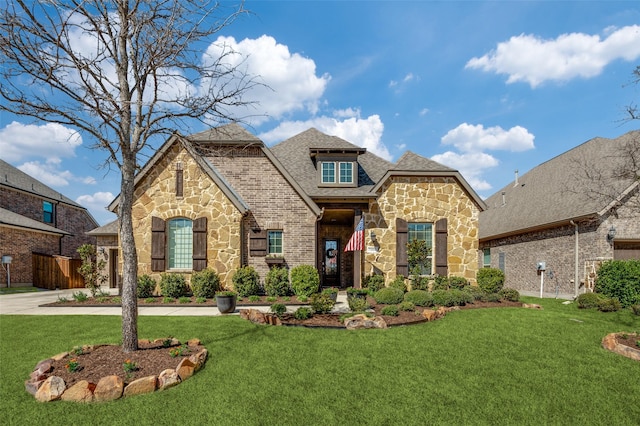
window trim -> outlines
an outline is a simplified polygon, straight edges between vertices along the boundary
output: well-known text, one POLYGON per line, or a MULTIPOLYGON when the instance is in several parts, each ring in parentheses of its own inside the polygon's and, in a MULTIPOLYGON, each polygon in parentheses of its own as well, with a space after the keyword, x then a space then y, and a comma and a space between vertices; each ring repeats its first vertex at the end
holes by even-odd
POLYGON ((490 268, 491 266, 491 249, 487 247, 483 249, 483 254, 482 267, 485 268, 490 268))
MULTIPOLYGON (((280 229, 273 229, 267 231, 267 256, 284 256, 284 232, 280 229), (272 247, 272 235, 279 235, 279 245, 280 251, 271 251, 272 247)), ((277 243, 275 245, 277 248, 277 243)))
MULTIPOLYGON (((425 270, 425 265, 422 265, 422 270, 421 276, 430 276, 434 275, 435 267, 435 223, 431 222, 407 222, 407 244, 411 243, 413 240, 417 238, 415 234, 418 232, 422 232, 427 233, 430 237, 430 242, 431 254, 427 257, 429 264, 429 270, 425 270), (412 227, 418 225, 429 225, 430 230, 426 229, 420 231, 412 230, 412 227)), ((411 269, 410 265, 407 265, 409 274, 411 273, 411 269)), ((428 243, 429 241, 425 239, 422 240, 428 243)))
POLYGON ((54 222, 54 205, 53 203, 49 201, 43 200, 43 221, 44 223, 53 224, 54 222), (50 211, 46 209, 48 208, 46 207, 50 207, 50 211), (47 220, 47 215, 49 215, 49 220, 47 220))
POLYGON ((357 161, 349 159, 323 159, 319 161, 318 174, 319 186, 326 187, 357 187, 357 175, 358 165, 357 161), (342 181, 342 165, 349 164, 351 168, 350 179, 349 181, 342 181), (331 181, 325 179, 325 166, 329 165, 331 165, 333 172, 333 176, 331 181))

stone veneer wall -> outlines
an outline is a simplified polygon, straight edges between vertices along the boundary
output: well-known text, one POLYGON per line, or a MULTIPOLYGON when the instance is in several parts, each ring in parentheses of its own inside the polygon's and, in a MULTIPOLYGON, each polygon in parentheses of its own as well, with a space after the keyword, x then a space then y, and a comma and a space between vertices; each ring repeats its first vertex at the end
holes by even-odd
MULTIPOLYGON (((133 225, 135 232, 135 241, 138 254, 138 275, 148 274, 159 282, 160 272, 151 272, 151 217, 155 216, 167 220, 178 217, 183 217, 193 220, 200 217, 207 217, 207 266, 218 273, 223 284, 231 288, 232 284, 231 278, 234 271, 241 265, 241 243, 240 232, 242 215, 206 173, 202 170, 191 156, 180 144, 176 143, 155 165, 151 171, 139 182, 135 189, 133 209, 133 225), (178 162, 182 163, 183 171, 183 197, 176 196, 176 166, 178 162)), ((192 271, 174 271, 186 274, 188 282, 192 271)))
POLYGON ((364 274, 368 275, 376 269, 384 274, 387 284, 396 277, 396 218, 402 218, 409 222, 434 222, 447 217, 448 225, 447 251, 448 255, 448 274, 464 277, 475 285, 478 266, 478 221, 480 209, 454 178, 434 177, 392 177, 381 189, 378 200, 370 202, 369 212, 365 214, 366 229, 365 234, 365 245, 371 246, 370 232, 375 231, 379 249, 378 253, 365 253, 364 274))

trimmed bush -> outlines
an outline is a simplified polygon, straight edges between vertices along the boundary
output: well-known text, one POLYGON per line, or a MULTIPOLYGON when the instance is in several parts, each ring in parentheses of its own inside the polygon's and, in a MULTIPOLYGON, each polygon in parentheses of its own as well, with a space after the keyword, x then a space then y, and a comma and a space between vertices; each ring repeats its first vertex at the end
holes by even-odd
POLYGON ((578 308, 582 309, 586 309, 597 308, 599 304, 604 298, 601 294, 595 293, 584 293, 579 295, 576 299, 577 305, 578 303, 578 308))
POLYGON ((451 276, 448 278, 449 288, 451 289, 455 289, 462 290, 469 286, 470 285, 468 280, 463 277, 455 276, 451 276))
POLYGON ((274 314, 278 316, 279 316, 285 313, 287 309, 285 305, 283 304, 275 303, 270 306, 270 311, 274 314))
POLYGON ((469 294, 471 297, 473 301, 482 300, 485 294, 479 287, 475 286, 467 286, 469 287, 465 287, 463 291, 469 294))
POLYGON ((390 288, 394 288, 399 289, 403 292, 406 292, 407 288, 406 289, 405 277, 401 275, 398 275, 389 285, 390 288))
POLYGON ((482 301, 493 302, 500 302, 501 299, 499 293, 486 293, 483 297, 482 301))
POLYGON ((291 271, 291 286, 293 291, 296 296, 304 296, 308 297, 315 293, 317 293, 319 288, 320 282, 319 274, 316 268, 310 265, 301 265, 294 267, 291 271))
POLYGON ((376 292, 373 296, 377 303, 382 304, 398 304, 402 302, 404 297, 404 291, 398 288, 392 287, 386 287, 376 292))
POLYGON ((638 305, 633 305, 632 304, 631 309, 634 315, 639 316, 640 316, 640 304, 636 304, 638 305))
POLYGON ((623 308, 621 304, 617 298, 604 298, 606 299, 602 299, 598 305, 598 310, 602 312, 614 312, 618 311, 623 308))
POLYGON ((504 288, 498 293, 501 299, 507 301, 515 302, 519 301, 520 297, 520 296, 519 292, 515 289, 509 288, 504 288))
POLYGON ((180 274, 174 273, 164 273, 161 275, 160 286, 162 296, 175 299, 187 295, 189 290, 184 276, 180 274))
POLYGON ((139 276, 137 280, 137 297, 145 299, 153 296, 153 291, 154 293, 157 284, 155 280, 148 275, 144 274, 146 275, 139 276))
POLYGON ((455 301, 450 291, 446 290, 434 290, 432 293, 433 301, 434 305, 448 307, 455 305, 455 301))
POLYGON ((285 296, 289 294, 290 287, 289 282, 289 272, 287 268, 281 267, 272 267, 268 272, 265 278, 265 293, 269 296, 285 296))
POLYGON ((367 298, 353 297, 348 297, 347 300, 349 308, 352 312, 363 312, 369 309, 370 307, 366 299, 367 298))
POLYGON ((384 276, 379 274, 372 274, 365 277, 363 281, 363 288, 367 288, 372 292, 376 292, 385 286, 384 276))
POLYGON ((312 317, 313 313, 311 309, 307 307, 300 307, 295 311, 294 316, 296 319, 301 320, 307 319, 312 317))
POLYGON ((334 300, 330 296, 329 294, 323 293, 314 293, 311 297, 310 305, 314 312, 322 314, 330 312, 333 308, 335 304, 334 300))
POLYGON ((494 268, 483 268, 478 271, 477 276, 477 282, 479 287, 486 293, 497 293, 503 288, 505 277, 504 273, 500 269, 494 268))
POLYGON ((456 289, 452 289, 448 291, 451 295, 455 307, 456 306, 463 306, 469 303, 473 303, 473 297, 468 293, 464 291, 456 289))
POLYGON ((415 311, 415 306, 416 306, 413 302, 405 301, 398 305, 398 307, 400 311, 408 311, 410 312, 415 311))
POLYGON ((429 291, 429 278, 425 276, 419 274, 419 268, 415 268, 415 273, 410 276, 411 286, 411 290, 424 290, 429 291))
POLYGON ((432 294, 427 291, 423 290, 413 290, 408 292, 404 296, 404 301, 412 303, 416 306, 426 307, 433 306, 433 298, 432 294))
POLYGON ((624 308, 640 302, 640 260, 612 260, 604 262, 598 271, 598 275, 595 284, 595 291, 604 295, 610 298, 616 298, 624 308))
POLYGON ((206 268, 200 271, 194 272, 191 278, 191 286, 193 294, 196 298, 213 298, 216 292, 221 291, 220 279, 217 273, 211 269, 206 268))
POLYGON ((448 290, 449 288, 449 281, 447 277, 443 276, 437 275, 434 280, 432 286, 431 291, 442 290, 448 290))
POLYGON ((235 290, 239 296, 244 297, 256 295, 260 292, 259 279, 259 275, 252 266, 245 266, 236 270, 232 278, 235 290))
POLYGON ((399 314, 399 310, 398 306, 394 305, 388 305, 390 306, 386 306, 381 309, 381 315, 390 316, 398 316, 399 314))

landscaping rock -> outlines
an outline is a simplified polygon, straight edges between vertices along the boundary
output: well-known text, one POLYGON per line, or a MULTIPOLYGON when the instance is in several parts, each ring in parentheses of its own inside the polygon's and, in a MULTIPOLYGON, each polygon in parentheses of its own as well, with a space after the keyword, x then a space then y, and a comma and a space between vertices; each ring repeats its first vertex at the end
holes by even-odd
POLYGON ((62 378, 55 376, 51 376, 46 379, 38 389, 35 395, 36 400, 43 402, 47 402, 59 399, 64 392, 66 388, 65 382, 62 378))
POLYGON ((151 393, 155 391, 157 386, 157 380, 156 376, 148 376, 136 380, 128 384, 124 389, 123 395, 127 396, 151 393))
POLYGON ((195 372, 196 364, 188 358, 185 358, 181 360, 176 369, 179 377, 183 381, 187 379, 192 376, 195 372))
POLYGON ((33 381, 34 380, 29 380, 25 381, 25 388, 27 392, 34 396, 40 387, 44 382, 44 378, 43 380, 33 381))
POLYGON ((248 320, 256 324, 260 324, 281 325, 281 321, 276 315, 265 313, 255 309, 244 309, 240 310, 240 314, 241 318, 248 320))
POLYGON ((116 375, 112 375, 101 378, 96 387, 94 393, 94 397, 96 401, 109 401, 117 399, 122 396, 124 387, 124 383, 122 379, 116 375))
POLYGON ((433 321, 437 319, 437 312, 434 310, 430 309, 426 309, 422 312, 422 316, 428 321, 433 321))
POLYGON ((207 349, 202 350, 196 354, 190 356, 189 359, 196 365, 195 370, 196 372, 200 370, 204 365, 208 356, 208 352, 207 349))
POLYGON ((177 385, 181 382, 181 380, 176 370, 171 369, 167 369, 162 371, 158 377, 157 386, 159 390, 164 390, 177 385))
POLYGON ((40 375, 51 372, 52 366, 52 359, 45 359, 47 360, 40 361, 36 366, 34 369, 34 373, 38 373, 40 375))
POLYGON ((69 355, 69 352, 63 352, 61 353, 56 355, 51 358, 53 360, 58 361, 63 359, 69 355))
POLYGON ((533 309, 541 310, 543 309, 542 306, 541 306, 537 304, 531 304, 523 303, 522 307, 524 308, 533 309))
POLYGON ((377 328, 382 329, 387 328, 387 325, 383 318, 378 316, 379 317, 370 318, 363 314, 359 314, 345 319, 345 327, 349 330, 362 329, 377 328))
POLYGON ((603 348, 610 351, 634 360, 640 361, 640 349, 631 348, 631 347, 617 343, 616 338, 620 333, 611 333, 603 338, 602 343, 603 348))
POLYGON ((64 401, 79 402, 92 402, 94 398, 94 392, 96 385, 85 380, 81 380, 66 390, 62 395, 60 399, 64 401))
POLYGON ((201 345, 201 343, 200 339, 194 338, 189 340, 188 339, 187 345, 190 346, 197 346, 201 345))

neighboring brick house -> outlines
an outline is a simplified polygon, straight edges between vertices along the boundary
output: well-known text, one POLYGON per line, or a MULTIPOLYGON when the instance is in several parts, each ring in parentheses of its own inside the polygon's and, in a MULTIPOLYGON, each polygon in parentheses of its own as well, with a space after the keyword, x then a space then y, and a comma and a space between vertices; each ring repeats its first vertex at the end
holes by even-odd
MULTIPOLYGON (((172 271, 187 274, 208 267, 217 271, 226 285, 232 286, 231 276, 239 266, 253 265, 263 280, 271 265, 280 263, 290 268, 303 264, 313 265, 320 271, 322 284, 343 287, 358 285, 363 274, 382 273, 388 283, 398 274, 407 275, 406 242, 413 238, 425 239, 433 250, 433 260, 425 273, 463 276, 474 282, 477 270, 478 218, 484 204, 458 172, 409 152, 394 164, 344 140, 311 129, 270 148, 236 123, 185 137, 174 134, 155 154, 136 176, 133 210, 133 223, 140 273, 159 277, 160 273, 172 271), (365 245, 363 252, 343 252, 360 217, 364 217, 365 245)), ((117 198, 109 208, 117 211, 117 198)))
POLYGON ((637 168, 634 176, 617 176, 621 170, 630 169, 622 164, 632 159, 627 147, 639 143, 640 132, 634 131, 615 139, 595 138, 537 166, 487 199, 487 209, 480 214, 480 264, 502 269, 506 275, 505 285, 519 290, 539 293, 542 284, 543 292, 575 296, 579 293, 592 289, 598 267, 604 259, 640 259, 640 227, 637 168), (544 262, 545 274, 537 270, 540 262, 544 262))
POLYGON ((119 249, 118 244, 118 219, 87 232, 87 235, 96 238, 96 256, 98 262, 105 261, 105 269, 101 272, 106 279, 106 284, 111 288, 119 288, 121 281, 121 276, 118 258, 119 249))
MULTIPOLYGON (((33 284, 32 253, 64 256, 72 258, 79 258, 76 249, 84 243, 95 244, 95 238, 86 235, 86 232, 97 227, 97 223, 85 208, 4 161, 0 159, 0 255, 7 255, 13 258, 10 268, 11 280, 12 285, 33 284)), ((5 269, 0 269, 0 286, 7 286, 7 278, 5 269)))

